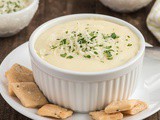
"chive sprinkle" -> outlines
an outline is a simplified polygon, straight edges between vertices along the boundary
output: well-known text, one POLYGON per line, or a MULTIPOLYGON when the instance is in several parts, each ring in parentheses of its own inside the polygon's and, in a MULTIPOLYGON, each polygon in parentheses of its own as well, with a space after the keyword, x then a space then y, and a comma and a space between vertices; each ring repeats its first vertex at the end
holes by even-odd
MULTIPOLYGON (((68 34, 69 32, 69 36, 67 35, 60 38, 56 38, 56 41, 52 42, 54 43, 51 47, 52 50, 56 49, 57 53, 62 57, 68 59, 72 59, 76 57, 73 55, 80 55, 83 57, 88 59, 93 58, 98 58, 100 62, 101 61, 110 60, 114 59, 114 55, 118 55, 119 51, 119 45, 116 43, 119 43, 119 40, 113 40, 119 38, 119 36, 114 32, 110 34, 106 33, 101 33, 98 30, 92 31, 89 30, 89 28, 88 26, 84 33, 75 31, 68 32, 68 30, 64 31, 64 33, 68 34), (112 41, 115 45, 114 47, 112 43, 112 41), (64 52, 65 50, 65 54, 64 52), (103 52, 100 52, 101 51, 103 52)), ((131 44, 128 44, 128 46, 131 46, 131 44)))
POLYGON ((89 58, 90 60, 91 56, 89 55, 84 55, 85 58, 89 58))
POLYGON ((112 33, 111 36, 113 39, 119 38, 119 36, 118 36, 114 33, 112 33))
POLYGON ((62 45, 66 44, 66 39, 63 39, 60 43, 60 45, 62 45))
POLYGON ((51 49, 54 49, 58 47, 53 45, 52 44, 51 49))
POLYGON ((112 48, 112 46, 106 46, 106 49, 108 49, 112 48))
POLYGON ((109 57, 106 59, 111 60, 113 59, 113 57, 109 57))
POLYGON ((127 46, 131 46, 133 45, 129 43, 127 46))
POLYGON ((71 56, 67 56, 67 59, 72 59, 74 57, 70 55, 71 56))
POLYGON ((63 53, 65 54, 60 54, 60 56, 65 58, 67 55, 67 53, 63 53))
POLYGON ((98 55, 97 54, 99 53, 95 51, 94 54, 98 55))

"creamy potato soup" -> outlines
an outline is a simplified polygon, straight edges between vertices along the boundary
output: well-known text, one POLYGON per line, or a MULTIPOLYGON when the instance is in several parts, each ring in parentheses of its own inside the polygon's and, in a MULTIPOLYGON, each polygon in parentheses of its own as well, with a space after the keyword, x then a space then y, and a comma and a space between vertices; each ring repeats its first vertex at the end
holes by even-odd
POLYGON ((55 66, 61 68, 74 71, 87 72, 93 72, 102 71, 114 68, 120 66, 124 64, 130 60, 138 53, 140 46, 140 42, 138 37, 127 27, 116 24, 108 21, 97 19, 85 19, 81 20, 78 20, 64 23, 53 27, 49 29, 39 36, 35 44, 35 49, 37 53, 42 59, 55 66))
POLYGON ((0 0, 0 14, 7 14, 19 11, 27 7, 31 2, 31 0, 0 0))

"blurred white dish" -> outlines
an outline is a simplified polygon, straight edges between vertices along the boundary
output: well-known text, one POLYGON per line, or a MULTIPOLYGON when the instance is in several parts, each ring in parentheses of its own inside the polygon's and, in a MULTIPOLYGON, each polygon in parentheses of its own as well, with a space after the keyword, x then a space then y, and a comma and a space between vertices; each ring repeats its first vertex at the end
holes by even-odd
MULTIPOLYGON (((148 109, 136 115, 132 116, 125 117, 123 120, 141 120, 153 114, 159 110, 160 110, 160 101, 159 103, 160 97, 159 91, 160 89, 160 73, 159 75, 160 67, 160 61, 145 57, 144 61, 143 70, 142 74, 141 79, 145 80, 145 87, 138 87, 135 92, 133 96, 131 98, 139 99, 144 101, 148 103, 149 107, 148 109)), ((7 86, 7 81, 5 77, 5 71, 9 69, 14 63, 18 63, 23 65, 29 68, 31 68, 31 66, 28 48, 28 42, 20 46, 10 53, 4 60, 1 65, 0 70, 0 92, 3 97, 8 104, 17 111, 22 114, 32 119, 37 120, 57 120, 45 117, 38 116, 36 113, 37 113, 37 109, 23 107, 19 100, 15 97, 9 96, 7 86)), ((91 119, 88 114, 82 114, 76 113, 71 117, 66 120, 91 120, 91 119)))
POLYGON ((21 30, 27 26, 28 26, 34 15, 37 10, 39 2, 39 0, 30 0, 31 2, 29 6, 19 11, 7 14, 0 14, 0 37, 6 37, 11 36, 17 33, 21 30))
POLYGON ((129 12, 137 10, 143 7, 144 7, 149 4, 152 0, 99 0, 106 6, 107 6, 112 9, 116 11, 123 12, 129 12))

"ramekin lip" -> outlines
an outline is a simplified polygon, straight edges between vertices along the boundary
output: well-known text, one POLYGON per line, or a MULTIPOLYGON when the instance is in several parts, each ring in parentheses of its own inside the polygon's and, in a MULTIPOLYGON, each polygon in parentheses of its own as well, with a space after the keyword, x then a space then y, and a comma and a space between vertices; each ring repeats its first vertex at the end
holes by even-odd
POLYGON ((39 0, 32 0, 32 3, 25 8, 16 12, 5 14, 0 14, 0 17, 9 16, 20 14, 24 12, 25 12, 30 9, 37 4, 39 4, 39 0))
POLYGON ((118 18, 106 15, 98 14, 94 14, 87 13, 83 14, 76 14, 68 15, 56 18, 48 21, 43 24, 36 29, 32 34, 29 40, 29 47, 30 55, 35 59, 41 64, 44 66, 57 72, 60 72, 65 74, 80 75, 90 76, 97 75, 109 74, 115 72, 117 72, 127 67, 128 67, 134 63, 143 55, 145 48, 145 40, 143 36, 139 30, 135 27, 129 23, 125 21, 118 18), (136 56, 129 61, 123 65, 116 67, 112 69, 102 71, 94 72, 81 72, 69 70, 64 69, 60 68, 57 67, 48 63, 39 57, 36 52, 34 48, 34 44, 36 40, 34 40, 35 35, 44 27, 45 27, 54 22, 64 19, 72 19, 73 21, 72 17, 79 17, 79 19, 83 17, 83 16, 87 18, 100 18, 105 19, 105 18, 109 20, 114 20, 114 23, 116 20, 118 24, 122 24, 125 25, 131 29, 139 38, 141 43, 141 47, 140 47, 139 51, 136 56))

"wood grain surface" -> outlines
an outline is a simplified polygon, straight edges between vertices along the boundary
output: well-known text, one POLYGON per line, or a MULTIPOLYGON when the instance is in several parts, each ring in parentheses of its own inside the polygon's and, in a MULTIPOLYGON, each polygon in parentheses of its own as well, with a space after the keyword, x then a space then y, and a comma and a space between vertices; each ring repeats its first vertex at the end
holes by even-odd
MULTIPOLYGON (((138 11, 131 13, 123 13, 123 14, 115 12, 104 6, 97 0, 40 0, 40 3, 39 8, 37 12, 29 26, 16 35, 11 37, 5 38, 0 38, 0 64, 7 55, 9 53, 14 49, 28 40, 31 34, 38 26, 47 21, 51 19, 65 15, 71 14, 82 13, 96 13, 114 16, 122 19, 127 21, 137 27, 143 34, 146 40, 146 41, 155 46, 160 46, 160 44, 147 28, 146 25, 146 18, 151 9, 151 8, 154 3, 154 1, 148 6, 138 11)), ((8 105, 0 95, 0 120, 31 120, 17 112, 8 105)), ((160 112, 158 112, 146 119, 147 120, 160 120, 160 112)))

